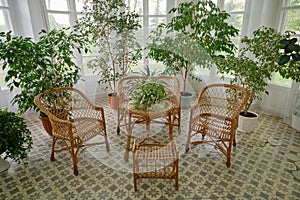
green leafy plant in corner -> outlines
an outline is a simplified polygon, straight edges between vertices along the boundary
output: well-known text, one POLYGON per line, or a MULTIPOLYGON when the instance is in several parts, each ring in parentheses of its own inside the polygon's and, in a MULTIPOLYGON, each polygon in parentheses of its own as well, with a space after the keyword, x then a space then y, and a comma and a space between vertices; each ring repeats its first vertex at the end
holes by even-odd
POLYGON ((0 32, 0 60, 3 62, 2 69, 8 71, 5 80, 10 90, 11 91, 18 87, 21 91, 13 98, 12 103, 18 105, 18 112, 23 113, 30 109, 38 111, 38 109, 34 103, 34 97, 38 94, 46 90, 58 87, 72 86, 76 84, 80 77, 79 72, 80 68, 76 64, 72 58, 74 55, 74 50, 77 49, 80 53, 85 47, 85 42, 81 36, 81 35, 69 30, 69 28, 58 30, 53 29, 49 32, 44 31, 40 32, 40 37, 36 43, 31 38, 27 38, 20 36, 14 36, 9 32, 0 32))
POLYGON ((209 68, 212 63, 212 58, 217 57, 219 53, 226 54, 233 54, 236 47, 230 39, 238 34, 238 30, 225 21, 231 16, 227 12, 222 11, 210 0, 198 0, 179 3, 177 7, 171 9, 168 14, 173 15, 169 23, 165 24, 160 24, 156 30, 150 36, 150 42, 147 47, 149 51, 148 57, 153 59, 166 65, 166 70, 164 71, 168 74, 180 74, 183 81, 183 90, 182 94, 185 95, 188 76, 190 76, 194 79, 200 81, 200 79, 192 73, 195 66, 199 66, 205 68, 209 68))
POLYGON ((277 63, 278 58, 280 54, 278 50, 280 46, 279 41, 287 36, 277 32, 274 29, 266 27, 262 27, 253 32, 253 38, 246 37, 242 38, 241 42, 244 47, 240 50, 240 54, 236 57, 237 56, 229 56, 216 58, 215 62, 220 73, 223 74, 229 74, 234 77, 229 81, 233 84, 240 85, 248 90, 249 94, 249 98, 247 103, 244 108, 244 115, 247 115, 249 109, 253 102, 261 99, 261 95, 265 90, 268 84, 268 81, 271 80, 272 73, 277 71, 279 66, 277 63))
POLYGON ((31 134, 24 119, 15 113, 14 112, 10 112, 6 109, 4 110, 0 109, 0 122, 1 120, 0 127, 0 156, 3 152, 4 154, 4 159, 9 158, 13 159, 14 160, 19 163, 23 159, 27 157, 30 150, 31 150, 33 142, 32 141, 31 134))

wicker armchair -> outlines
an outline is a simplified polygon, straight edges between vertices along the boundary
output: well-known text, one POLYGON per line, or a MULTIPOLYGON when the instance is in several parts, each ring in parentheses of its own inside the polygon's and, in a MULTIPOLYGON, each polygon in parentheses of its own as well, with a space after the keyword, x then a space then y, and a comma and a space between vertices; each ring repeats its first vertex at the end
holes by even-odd
POLYGON ((198 96, 197 103, 191 107, 188 136, 186 146, 186 151, 188 151, 191 143, 195 145, 204 143, 213 145, 228 158, 226 164, 230 168, 230 160, 232 145, 236 146, 235 136, 238 125, 238 116, 247 102, 248 98, 248 93, 246 89, 238 86, 227 84, 214 84, 204 87, 198 96), (198 133, 202 135, 202 140, 197 138, 198 133))
POLYGON ((87 147, 95 145, 106 144, 106 150, 109 151, 109 146, 107 137, 105 120, 103 107, 93 105, 83 93, 77 89, 68 87, 63 88, 58 88, 46 91, 37 95, 35 98, 35 103, 40 109, 43 112, 48 116, 52 126, 52 140, 51 161, 54 161, 54 152, 58 152, 64 150, 70 152, 73 163, 74 174, 78 176, 78 169, 77 165, 79 156, 82 150, 87 147), (105 141, 93 142, 87 142, 98 135, 103 136, 105 141), (56 147, 57 140, 62 140, 65 146, 61 147, 56 147))
POLYGON ((118 116, 117 132, 119 135, 120 131, 120 127, 128 125, 128 104, 130 100, 130 96, 135 88, 134 85, 143 83, 145 81, 150 78, 156 80, 161 81, 165 86, 168 93, 168 96, 172 98, 172 114, 173 120, 172 118, 173 126, 178 126, 178 130, 180 133, 180 117, 181 113, 180 100, 180 91, 179 93, 180 88, 179 81, 176 77, 168 76, 159 76, 155 77, 141 76, 130 76, 124 78, 119 81, 117 86, 118 100, 118 111, 117 118, 118 116))

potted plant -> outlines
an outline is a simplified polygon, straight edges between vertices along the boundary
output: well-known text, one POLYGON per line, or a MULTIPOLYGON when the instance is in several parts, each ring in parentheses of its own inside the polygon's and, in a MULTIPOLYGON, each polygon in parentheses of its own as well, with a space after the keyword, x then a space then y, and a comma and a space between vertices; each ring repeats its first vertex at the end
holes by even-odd
POLYGON ((241 42, 244 47, 240 50, 240 54, 237 56, 227 56, 214 59, 220 73, 225 73, 233 76, 229 83, 240 85, 248 90, 249 94, 249 98, 248 101, 240 115, 239 122, 239 130, 245 132, 251 132, 254 128, 258 114, 249 110, 255 100, 260 100, 261 96, 268 84, 268 81, 271 80, 272 74, 274 72, 278 69, 277 59, 280 55, 278 49, 280 45, 279 40, 285 37, 285 36, 275 31, 273 28, 262 27, 253 32, 253 38, 246 37, 242 38, 241 42), (247 119, 247 123, 243 121, 247 119), (248 55, 254 56, 252 58, 248 55))
MULTIPOLYGON (((25 38, 21 36, 15 36, 11 35, 11 32, 4 32, 0 33, 0 60, 3 61, 2 69, 7 70, 7 74, 5 80, 11 91, 17 88, 21 91, 13 98, 12 103, 18 105, 18 112, 23 113, 30 109, 38 111, 38 109, 34 103, 34 97, 38 94, 46 90, 58 87, 73 86, 79 79, 79 67, 74 62, 72 58, 74 53, 74 49, 77 49, 80 53, 80 49, 84 47, 84 41, 82 37, 74 32, 68 30, 68 28, 57 30, 54 29, 49 32, 43 31, 40 32, 40 37, 36 43, 30 38, 25 38)), ((40 113, 40 116, 45 117, 45 114, 40 113)), ((51 136, 51 129, 47 131, 51 136)))
POLYGON ((131 96, 130 107, 132 107, 143 110, 162 110, 163 107, 164 109, 165 104, 164 99, 165 101, 167 97, 167 93, 164 86, 162 82, 157 81, 153 80, 150 78, 144 82, 139 84, 136 83, 132 85, 133 89, 130 96, 131 96), (160 107, 163 106, 162 108, 160 107))
MULTIPOLYGON (((166 65, 165 73, 170 74, 180 74, 183 82, 183 91, 181 92, 182 96, 191 95, 186 90, 188 76, 192 76, 193 79, 201 81, 199 77, 195 76, 192 72, 195 66, 206 67, 210 67, 213 58, 218 56, 216 53, 233 54, 236 47, 229 38, 236 36, 239 31, 225 21, 229 18, 229 14, 221 10, 210 0, 199 0, 193 1, 179 3, 178 7, 172 8, 169 12, 170 15, 174 15, 168 24, 160 24, 150 37, 150 42, 147 47, 149 51, 148 57, 160 62, 166 65)), ((184 105, 185 99, 182 98, 182 108, 185 109, 190 107, 190 105, 184 105)))
POLYGON ((10 158, 19 163, 20 163, 22 159, 26 158, 28 154, 32 147, 33 141, 32 143, 31 133, 28 128, 24 119, 20 116, 13 112, 9 112, 6 108, 5 110, 0 109, 0 122, 1 120, 0 127, 0 155, 5 154, 3 158, 0 156, 0 172, 4 171, 4 170, 8 169, 9 165, 8 161, 2 160, 5 159, 10 158))
MULTIPOLYGON (((131 67, 138 63, 136 62, 141 59, 141 48, 135 37, 135 32, 140 26, 138 19, 138 15, 135 13, 130 11, 129 9, 122 0, 113 0, 109 1, 105 0, 93 0, 91 1, 86 1, 83 12, 83 17, 78 22, 75 28, 78 32, 82 33, 91 44, 97 49, 98 55, 95 59, 90 60, 87 65, 90 68, 99 75, 99 79, 98 83, 105 85, 104 89, 110 89, 111 93, 107 94, 110 96, 117 96, 116 86, 119 79, 130 73, 131 67)), ((112 107, 116 109, 117 105, 112 107)))

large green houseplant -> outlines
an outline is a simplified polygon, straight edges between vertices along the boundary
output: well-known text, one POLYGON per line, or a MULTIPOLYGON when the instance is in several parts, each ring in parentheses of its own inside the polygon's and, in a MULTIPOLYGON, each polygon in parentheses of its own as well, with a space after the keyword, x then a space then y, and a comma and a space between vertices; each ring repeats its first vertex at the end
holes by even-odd
POLYGON ((0 127, 0 172, 5 170, 10 166, 1 158, 1 154, 3 154, 5 159, 10 158, 19 163, 20 163, 22 159, 26 158, 29 152, 32 147, 33 142, 32 141, 31 134, 24 119, 20 116, 13 112, 11 112, 6 109, 4 110, 0 109, 0 122, 1 120, 0 127))
POLYGON ((105 0, 86 0, 84 5, 83 15, 80 19, 75 27, 76 30, 84 35, 87 41, 88 41, 94 46, 97 57, 89 61, 87 65, 93 70, 93 72, 99 75, 98 84, 104 84, 104 89, 109 89, 113 93, 108 94, 116 96, 116 86, 119 79, 129 74, 132 66, 136 64, 141 58, 141 48, 135 37, 135 32, 140 26, 138 19, 138 15, 129 9, 122 0, 113 0, 109 1, 105 0))
POLYGON ((79 79, 79 68, 72 59, 75 49, 79 50, 84 48, 84 41, 82 37, 74 32, 70 31, 67 29, 56 30, 54 29, 49 32, 43 31, 40 33, 40 37, 36 43, 31 38, 27 38, 20 36, 14 36, 9 32, 4 32, 0 33, 0 60, 3 62, 2 69, 8 71, 5 80, 10 90, 11 91, 18 87, 19 91, 12 100, 12 103, 18 105, 18 112, 23 113, 30 109, 38 111, 38 109, 34 103, 34 97, 38 94, 46 90, 58 87, 73 86, 79 79))
MULTIPOLYGON (((287 36, 278 32, 272 28, 265 27, 261 27, 253 32, 253 37, 245 37, 241 40, 243 48, 242 47, 238 56, 231 56, 221 57, 214 60, 216 64, 220 73, 224 75, 225 74, 234 76, 230 81, 233 84, 241 85, 248 90, 249 94, 249 98, 247 103, 245 106, 241 115, 245 117, 257 117, 257 113, 248 111, 255 100, 260 100, 263 92, 267 92, 265 90, 268 84, 272 77, 272 73, 276 72, 279 66, 277 62, 278 58, 280 55, 279 49, 280 45, 279 41, 287 36)), ((243 131, 251 132, 251 129, 243 131)), ((249 128, 254 128, 254 126, 249 126, 249 128)))
POLYGON ((149 50, 149 57, 155 60, 163 63, 166 67, 166 72, 169 74, 180 74, 183 81, 183 89, 182 93, 183 97, 187 92, 186 90, 188 75, 197 80, 201 80, 198 77, 193 75, 192 71, 195 66, 206 67, 210 67, 212 59, 218 56, 219 53, 228 54, 233 54, 236 48, 230 39, 238 34, 238 30, 231 25, 227 23, 227 19, 230 17, 228 13, 222 11, 210 0, 198 0, 194 1, 184 2, 178 4, 178 7, 172 8, 168 13, 173 16, 168 24, 160 24, 150 37, 150 42, 147 47, 149 50))

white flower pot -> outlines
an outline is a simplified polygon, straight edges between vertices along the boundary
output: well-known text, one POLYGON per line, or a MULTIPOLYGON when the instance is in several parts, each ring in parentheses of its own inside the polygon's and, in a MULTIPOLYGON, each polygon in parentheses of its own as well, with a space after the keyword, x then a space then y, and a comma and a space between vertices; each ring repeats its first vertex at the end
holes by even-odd
POLYGON ((258 116, 258 114, 257 113, 248 111, 249 114, 249 112, 251 113, 255 116, 251 117, 246 117, 242 115, 239 115, 238 127, 238 131, 243 132, 252 132, 254 129, 257 122, 258 116))
POLYGON ((192 103, 193 98, 193 94, 191 93, 186 92, 186 96, 181 95, 181 109, 186 110, 190 108, 192 103))
POLYGON ((6 170, 10 167, 10 163, 2 158, 1 157, 0 155, 0 172, 2 172, 6 170))
POLYGON ((292 117, 292 122, 291 126, 298 131, 300 131, 300 116, 297 116, 293 114, 292 117))

